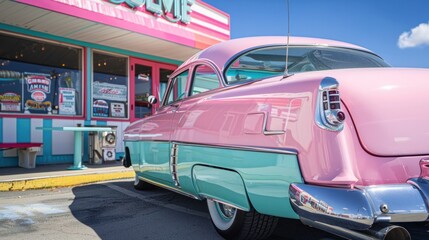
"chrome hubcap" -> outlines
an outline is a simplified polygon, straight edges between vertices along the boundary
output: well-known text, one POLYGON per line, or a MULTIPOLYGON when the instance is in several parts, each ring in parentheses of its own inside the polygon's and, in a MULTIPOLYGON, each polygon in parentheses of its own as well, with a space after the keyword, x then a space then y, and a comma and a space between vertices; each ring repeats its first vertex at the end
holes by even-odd
POLYGON ((235 215, 236 211, 236 208, 229 206, 224 204, 218 203, 220 211, 221 211, 223 215, 227 218, 231 218, 235 215))

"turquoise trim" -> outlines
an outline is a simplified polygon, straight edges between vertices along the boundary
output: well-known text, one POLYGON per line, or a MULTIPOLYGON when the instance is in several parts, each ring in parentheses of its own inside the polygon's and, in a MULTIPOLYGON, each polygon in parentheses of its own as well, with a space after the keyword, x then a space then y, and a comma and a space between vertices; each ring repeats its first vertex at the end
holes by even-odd
POLYGON ((16 120, 17 122, 16 127, 17 127, 16 131, 17 135, 17 142, 31 142, 31 119, 27 118, 17 118, 16 120))
MULTIPOLYGON (((0 143, 4 142, 3 141, 3 118, 0 118, 0 143)), ((3 155, 0 155, 0 160, 2 156, 3 155)))
POLYGON ((57 41, 85 47, 92 48, 104 51, 121 54, 123 55, 127 55, 139 58, 166 63, 177 65, 181 65, 182 61, 155 56, 141 53, 122 49, 115 48, 107 46, 80 41, 62 37, 57 36, 50 34, 39 32, 32 30, 25 29, 9 25, 0 23, 0 30, 3 30, 33 36, 57 41))
MULTIPOLYGON (((86 83, 86 121, 90 121, 92 114, 91 109, 92 111, 92 49, 87 47, 86 52, 86 83)), ((91 125, 89 124, 91 123, 87 124, 85 121, 85 125, 91 125)))
MULTIPOLYGON (((83 135, 83 142, 84 146, 83 151, 83 160, 84 162, 88 162, 89 160, 89 137, 88 132, 85 132, 83 135)), ((91 121, 89 120, 85 120, 84 123, 84 125, 91 125, 91 121)))
POLYGON ((101 127, 102 126, 107 126, 107 121, 98 121, 97 120, 96 125, 101 127))
POLYGON ((170 154, 169 156, 170 148, 170 144, 167 142, 123 142, 130 150, 132 165, 137 175, 142 176, 150 180, 166 185, 170 187, 174 187, 170 173, 170 168, 169 164, 170 154))
POLYGON ((206 197, 215 199, 225 203, 233 204, 243 210, 248 211, 250 210, 250 205, 248 201, 244 184, 242 179, 239 174, 233 171, 210 167, 202 166, 195 166, 193 169, 193 178, 195 187, 198 194, 206 197))
MULTIPOLYGON (((193 195, 207 194, 215 199, 222 200, 237 206, 245 206, 243 194, 246 193, 251 204, 258 212, 269 215, 298 219, 290 204, 288 190, 290 184, 296 182, 301 183, 302 179, 296 155, 276 152, 267 152, 245 149, 236 149, 191 145, 176 143, 178 145, 176 167, 181 190, 193 195), (244 190, 239 189, 244 182, 244 190), (201 171, 202 166, 208 167, 201 171)), ((170 142, 157 142, 141 141, 139 142, 125 142, 125 146, 129 147, 133 167, 138 175, 169 186, 174 186, 170 172, 170 142)))
MULTIPOLYGON (((3 157, 3 151, 0 151, 0 167, 8 166, 8 165, 10 160, 7 159, 3 157), (7 161, 8 163, 6 163, 7 161)), ((3 120, 4 119, 0 118, 0 143, 3 143, 4 142, 3 137, 3 120)), ((17 164, 15 160, 15 165, 17 164)))
POLYGON ((196 164, 209 166, 236 171, 242 178, 250 201, 253 206, 258 212, 269 215, 298 219, 298 215, 293 211, 290 204, 288 191, 290 183, 297 182, 302 182, 297 156, 289 154, 232 149, 190 145, 179 145, 178 156, 179 181, 184 189, 184 182, 191 181, 192 171, 192 167, 196 164))
POLYGON ((45 129, 41 131, 43 131, 43 155, 44 157, 42 162, 40 162, 41 164, 52 163, 52 157, 53 159, 52 152, 52 131, 48 130, 48 129, 53 127, 52 124, 52 120, 50 119, 43 119, 43 127, 45 129))

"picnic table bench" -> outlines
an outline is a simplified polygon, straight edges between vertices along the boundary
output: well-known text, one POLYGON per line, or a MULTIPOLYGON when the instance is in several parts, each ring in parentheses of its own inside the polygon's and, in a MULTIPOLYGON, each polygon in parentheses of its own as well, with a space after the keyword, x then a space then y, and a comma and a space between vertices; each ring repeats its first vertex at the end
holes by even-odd
POLYGON ((18 149, 18 157, 19 161, 18 164, 20 167, 27 168, 35 168, 36 162, 36 156, 38 152, 39 152, 43 145, 42 143, 41 143, 22 142, 24 143, 0 143, 0 151, 12 149, 18 149))

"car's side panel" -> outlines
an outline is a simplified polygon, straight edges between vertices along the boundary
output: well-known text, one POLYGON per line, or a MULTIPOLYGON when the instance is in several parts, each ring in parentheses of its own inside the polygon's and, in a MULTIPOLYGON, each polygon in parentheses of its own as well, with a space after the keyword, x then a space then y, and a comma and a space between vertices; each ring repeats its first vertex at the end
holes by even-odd
POLYGON ((218 168, 199 165, 193 166, 193 178, 195 189, 199 195, 209 199, 213 199, 228 204, 230 204, 243 210, 248 211, 250 210, 250 205, 246 194, 245 187, 240 175, 236 172, 228 170, 218 168))
POLYGON ((153 141, 141 141, 137 142, 126 142, 126 146, 130 149, 132 165, 137 175, 142 176, 149 179, 153 181, 159 182, 164 185, 173 186, 172 177, 171 179, 170 170, 169 160, 170 154, 170 146, 169 142, 153 141))
MULTIPOLYGON (((236 171, 242 179, 249 199, 253 207, 259 212, 265 214, 290 218, 298 218, 290 206, 288 190, 290 183, 303 181, 300 173, 297 156, 292 154, 265 151, 261 149, 253 150, 240 148, 183 144, 178 143, 178 167, 179 181, 183 190, 193 194, 189 184, 193 182, 191 178, 193 175, 193 166, 200 165, 215 167, 221 170, 236 171)), ((234 196, 227 196, 233 192, 218 191, 213 197, 219 199, 234 199, 234 196)), ((220 172, 213 175, 212 182, 220 182, 225 181, 221 178, 224 172, 220 172)), ((197 187, 193 186, 195 190, 195 194, 200 194, 197 187)), ((241 203, 237 202, 233 204, 239 205, 241 203)))

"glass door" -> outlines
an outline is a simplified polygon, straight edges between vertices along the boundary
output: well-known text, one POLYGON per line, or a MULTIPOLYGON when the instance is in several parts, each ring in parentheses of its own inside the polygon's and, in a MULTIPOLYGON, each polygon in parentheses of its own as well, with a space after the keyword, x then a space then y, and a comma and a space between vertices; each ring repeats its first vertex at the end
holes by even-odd
POLYGON ((132 122, 139 119, 146 117, 154 113, 155 109, 157 109, 165 91, 167 84, 169 75, 173 72, 176 67, 177 66, 147 61, 142 59, 130 58, 130 74, 131 78, 130 91, 130 118, 132 122), (158 103, 153 105, 149 104, 148 98, 151 95, 158 97, 158 103))

